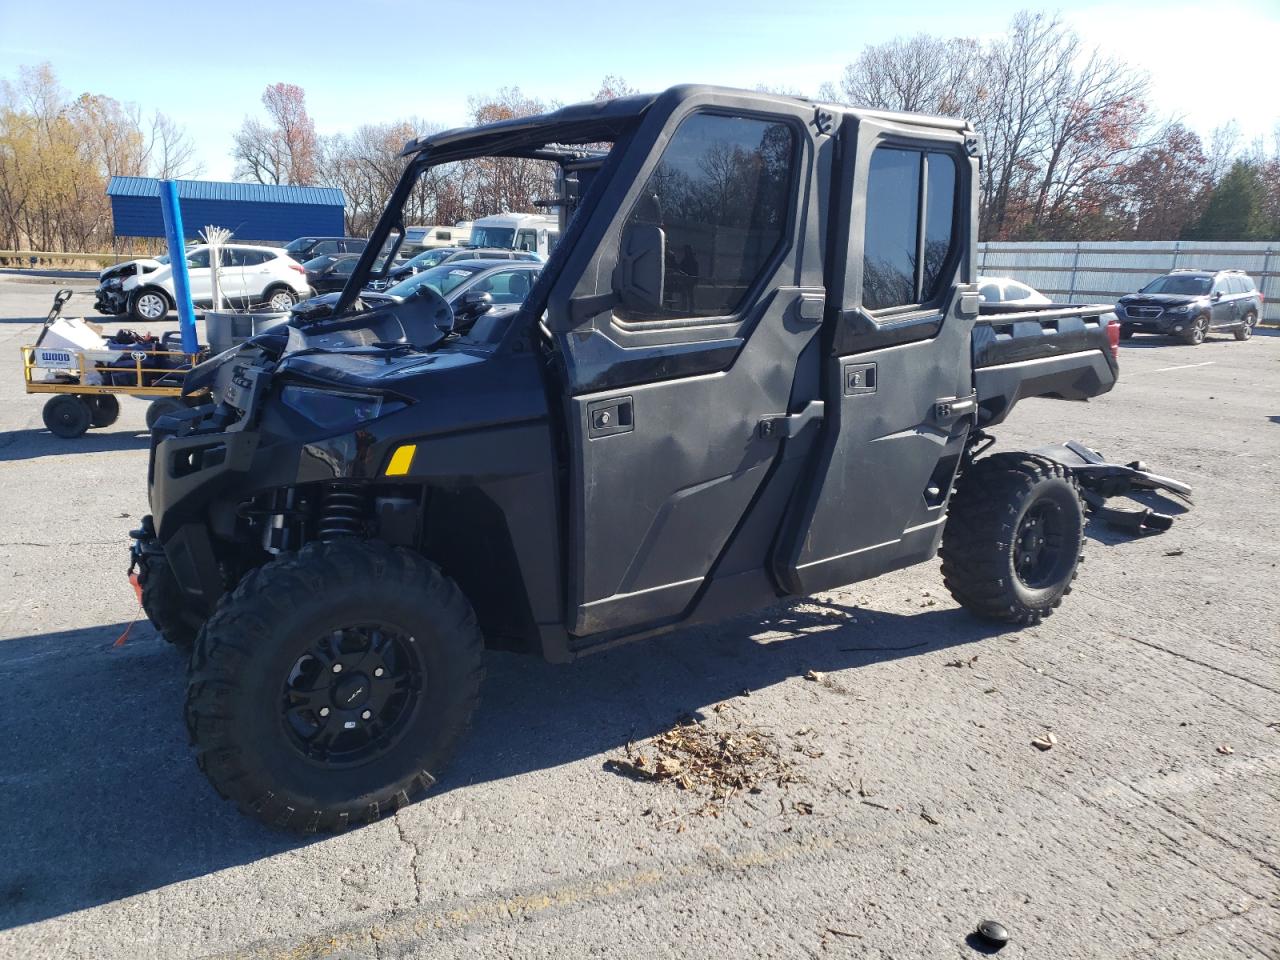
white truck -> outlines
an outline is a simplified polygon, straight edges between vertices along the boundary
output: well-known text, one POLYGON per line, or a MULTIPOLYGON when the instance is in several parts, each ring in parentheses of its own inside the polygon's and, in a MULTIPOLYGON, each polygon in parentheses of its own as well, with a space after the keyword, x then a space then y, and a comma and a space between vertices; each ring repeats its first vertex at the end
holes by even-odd
POLYGON ((556 217, 537 214, 507 212, 477 219, 472 223, 470 246, 477 247, 514 249, 536 253, 546 258, 558 242, 560 235, 559 221, 556 217))

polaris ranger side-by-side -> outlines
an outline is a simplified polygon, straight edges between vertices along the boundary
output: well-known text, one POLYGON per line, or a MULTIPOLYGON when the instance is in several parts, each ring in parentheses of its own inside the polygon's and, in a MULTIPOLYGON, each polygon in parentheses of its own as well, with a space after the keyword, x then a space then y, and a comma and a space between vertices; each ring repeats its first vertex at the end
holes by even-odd
POLYGON ((974 282, 979 138, 964 121, 818 105, 799 99, 695 85, 423 137, 406 145, 407 169, 346 288, 336 300, 299 305, 289 324, 208 361, 187 378, 190 390, 210 386, 219 404, 161 420, 152 436, 151 511, 133 546, 148 614, 172 642, 192 645, 186 719, 200 765, 220 793, 262 820, 299 831, 332 830, 378 818, 428 790, 461 740, 478 697, 485 645, 527 651, 557 662, 688 623, 713 620, 942 556, 943 577, 956 600, 975 613, 1023 625, 1051 613, 1071 586, 1083 541, 1080 498, 1069 471, 1032 453, 979 454, 989 430, 1023 397, 1089 398, 1111 389, 1118 373, 1108 307, 1024 306, 980 315, 974 282), (358 298, 366 282, 388 269, 374 254, 402 235, 401 206, 427 168, 477 156, 538 158, 558 163, 563 236, 521 308, 451 307, 427 284, 405 300, 370 308, 358 298))

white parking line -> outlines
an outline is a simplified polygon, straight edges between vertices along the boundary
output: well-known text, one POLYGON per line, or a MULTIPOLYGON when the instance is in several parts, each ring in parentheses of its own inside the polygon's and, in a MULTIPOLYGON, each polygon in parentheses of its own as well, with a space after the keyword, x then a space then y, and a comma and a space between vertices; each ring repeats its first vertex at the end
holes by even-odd
POLYGON ((1165 372, 1200 367, 1211 365, 1216 361, 1208 361, 1200 363, 1180 365, 1157 369, 1153 372, 1165 372))

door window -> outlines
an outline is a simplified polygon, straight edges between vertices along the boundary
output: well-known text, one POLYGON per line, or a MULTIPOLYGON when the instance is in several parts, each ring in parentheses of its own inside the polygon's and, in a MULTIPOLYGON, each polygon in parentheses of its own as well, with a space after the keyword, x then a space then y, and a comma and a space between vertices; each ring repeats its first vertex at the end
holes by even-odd
POLYGON ((349 257, 341 260, 334 264, 331 273, 337 276, 349 276, 353 271, 358 259, 349 257))
POLYGON ((477 282, 471 289, 478 292, 486 292, 490 294, 495 305, 504 304, 522 304, 532 285, 532 271, 522 270, 498 272, 477 282))
POLYGON ((1227 278, 1227 291, 1232 294, 1242 294, 1248 292, 1248 289, 1243 278, 1234 275, 1227 278))
POLYGON ((535 230, 520 230, 517 235, 515 248, 524 251, 533 251, 537 249, 537 235, 535 230))
POLYGON ((873 150, 867 179, 862 292, 863 308, 872 311, 925 304, 935 299, 941 291, 945 268, 955 243, 955 205, 957 174, 955 159, 947 153, 882 146, 873 150))
POLYGON ((209 268, 210 264, 210 253, 208 248, 204 248, 187 255, 187 264, 189 269, 209 268))
POLYGON ((222 261, 225 266, 256 266, 266 262, 270 255, 262 251, 237 248, 231 248, 222 250, 222 261))
POLYGON ((313 257, 325 254, 332 254, 339 251, 339 243, 335 240, 326 240, 318 243, 313 247, 310 255, 313 257))
POLYGON ((696 114, 682 122, 647 181, 626 223, 660 226, 665 234, 666 269, 660 311, 644 313, 620 308, 614 312, 622 320, 639 321, 726 316, 735 312, 782 246, 790 210, 796 148, 794 132, 785 123, 710 114, 696 114))

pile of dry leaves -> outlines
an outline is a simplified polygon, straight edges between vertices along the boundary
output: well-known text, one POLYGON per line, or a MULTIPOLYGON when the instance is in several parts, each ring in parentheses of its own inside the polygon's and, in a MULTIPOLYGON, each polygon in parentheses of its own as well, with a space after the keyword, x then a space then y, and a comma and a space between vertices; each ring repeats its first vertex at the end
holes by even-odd
MULTIPOLYGON (((611 769, 640 780, 667 782, 707 798, 699 813, 715 815, 738 792, 759 792, 761 784, 772 780, 780 786, 796 781, 790 762, 784 758, 772 734, 737 722, 717 728, 694 718, 685 718, 672 728, 640 746, 628 744, 625 757, 610 759, 606 765, 611 769)), ((721 704, 714 711, 721 715, 724 708, 721 704)))

